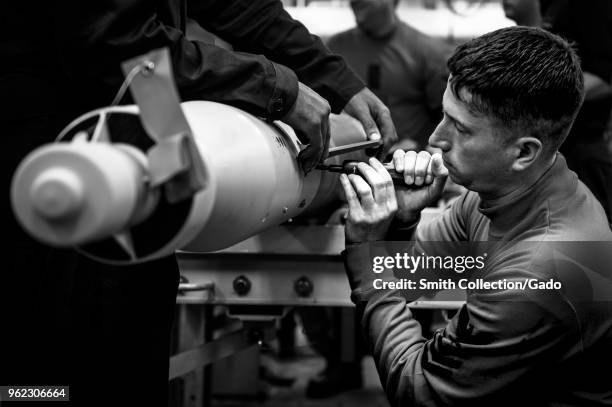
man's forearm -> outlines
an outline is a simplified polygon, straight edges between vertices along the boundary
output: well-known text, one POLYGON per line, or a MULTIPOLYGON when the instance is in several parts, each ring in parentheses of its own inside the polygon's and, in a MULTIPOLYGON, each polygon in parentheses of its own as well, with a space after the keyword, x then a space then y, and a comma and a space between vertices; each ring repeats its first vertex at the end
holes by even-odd
POLYGON ((414 318, 407 304, 406 298, 397 291, 378 291, 367 303, 356 304, 358 315, 362 324, 366 346, 372 353, 383 387, 392 406, 402 406, 413 405, 417 399, 428 399, 429 392, 421 370, 421 362, 423 351, 423 347, 426 341, 422 334, 421 326, 414 318))
POLYGON ((237 106, 259 116, 277 119, 283 116, 293 104, 297 95, 297 78, 292 71, 261 56, 228 51, 210 44, 188 40, 179 28, 158 18, 158 4, 142 0, 128 0, 121 2, 105 2, 95 0, 87 7, 73 0, 59 3, 53 10, 50 18, 54 23, 54 33, 61 52, 66 57, 65 72, 76 83, 98 83, 103 91, 112 94, 118 89, 123 79, 119 63, 153 49, 167 47, 171 50, 173 74, 183 100, 196 99, 212 100, 237 106))
POLYGON ((347 66, 342 58, 331 53, 316 36, 311 35, 303 25, 294 19, 284 10, 281 2, 277 0, 237 0, 230 2, 223 0, 216 0, 204 2, 189 0, 188 14, 205 28, 218 35, 232 44, 236 50, 264 55, 271 60, 294 70, 300 80, 314 90, 329 102, 333 113, 339 113, 352 96, 365 87, 363 83, 347 66))
POLYGON ((414 216, 411 216, 404 219, 400 217, 396 216, 392 222, 386 237, 386 240, 391 241, 407 241, 414 240, 415 233, 421 218, 420 212, 414 216))
POLYGON ((389 270, 376 275, 372 269, 372 256, 388 254, 385 246, 380 244, 349 245, 343 254, 352 291, 351 298, 356 306, 358 318, 361 322, 366 347, 372 352, 381 382, 392 406, 412 405, 416 398, 415 391, 421 392, 424 398, 428 399, 428 392, 424 389, 427 384, 419 371, 423 346, 426 341, 423 337, 420 324, 415 320, 406 304, 420 296, 419 291, 377 289, 373 288, 373 281, 379 278, 387 282, 394 282, 398 281, 389 270))

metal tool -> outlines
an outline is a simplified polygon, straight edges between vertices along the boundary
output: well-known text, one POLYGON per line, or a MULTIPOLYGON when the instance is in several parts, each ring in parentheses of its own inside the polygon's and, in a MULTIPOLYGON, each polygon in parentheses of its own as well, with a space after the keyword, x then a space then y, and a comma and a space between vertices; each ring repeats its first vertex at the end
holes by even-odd
POLYGON ((332 157, 338 155, 343 154, 354 151, 380 147, 382 144, 382 140, 369 140, 367 141, 359 142, 345 145, 331 148, 330 147, 327 158, 332 157))
MULTIPOLYGON (((360 171, 358 169, 358 165, 360 161, 352 160, 346 160, 340 165, 331 165, 321 164, 317 165, 316 169, 334 172, 348 174, 355 174, 360 175, 360 171)), ((393 181, 394 185, 400 185, 409 187, 420 188, 420 186, 414 185, 406 185, 404 179, 404 175, 395 171, 393 164, 392 162, 383 164, 383 165, 388 171, 393 181)))

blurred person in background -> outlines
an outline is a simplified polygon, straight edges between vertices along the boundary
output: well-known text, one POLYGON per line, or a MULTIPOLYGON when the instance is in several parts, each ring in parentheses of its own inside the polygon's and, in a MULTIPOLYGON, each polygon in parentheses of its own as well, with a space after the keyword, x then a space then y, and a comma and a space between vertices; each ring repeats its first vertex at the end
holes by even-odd
POLYGON ((355 17, 357 26, 351 29, 334 35, 328 40, 327 45, 332 51, 343 56, 348 64, 378 97, 389 107, 397 131, 399 143, 391 149, 421 149, 427 146, 427 141, 441 117, 442 98, 447 80, 446 60, 452 51, 453 47, 438 39, 430 37, 401 21, 398 16, 396 10, 399 0, 351 0, 350 5, 355 17))
POLYGON ((612 225, 612 156, 607 130, 612 107, 612 2, 608 0, 594 0, 587 2, 580 2, 576 0, 502 0, 505 16, 520 25, 541 27, 564 37, 574 43, 581 60, 585 85, 585 100, 571 131, 560 151, 566 157, 568 165, 590 189, 603 206, 609 221, 612 225))

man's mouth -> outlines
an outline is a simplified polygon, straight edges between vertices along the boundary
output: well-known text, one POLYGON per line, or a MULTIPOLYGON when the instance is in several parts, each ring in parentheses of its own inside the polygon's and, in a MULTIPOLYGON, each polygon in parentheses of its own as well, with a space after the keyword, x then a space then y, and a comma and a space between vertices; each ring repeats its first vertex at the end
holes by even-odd
POLYGON ((442 159, 445 167, 450 167, 448 166, 452 167, 452 166, 447 159, 443 156, 442 155, 442 159))

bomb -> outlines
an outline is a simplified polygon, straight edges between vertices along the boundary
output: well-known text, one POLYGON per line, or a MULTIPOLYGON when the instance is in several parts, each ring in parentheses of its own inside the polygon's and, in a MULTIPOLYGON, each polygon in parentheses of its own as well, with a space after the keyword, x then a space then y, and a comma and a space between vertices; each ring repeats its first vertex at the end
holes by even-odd
MULTIPOLYGON (((168 255, 179 249, 190 251, 214 251, 228 247, 264 230, 322 206, 339 195, 337 174, 315 170, 305 175, 298 166, 297 155, 302 147, 292 129, 280 122, 269 123, 234 107, 208 101, 189 101, 180 105, 191 130, 191 137, 202 166, 203 188, 181 200, 171 199, 163 174, 165 165, 181 168, 183 156, 156 149, 156 142, 145 130, 137 106, 114 106, 90 112, 73 121, 60 135, 57 142, 40 147, 27 156, 14 174, 11 191, 11 202, 18 221, 29 234, 47 244, 60 247, 75 246, 90 257, 107 263, 122 264, 142 262, 168 255)), ((330 117, 331 147, 367 140, 364 131, 357 121, 346 115, 330 117)), ((338 164, 347 159, 365 159, 362 151, 329 158, 328 163, 338 164)))

